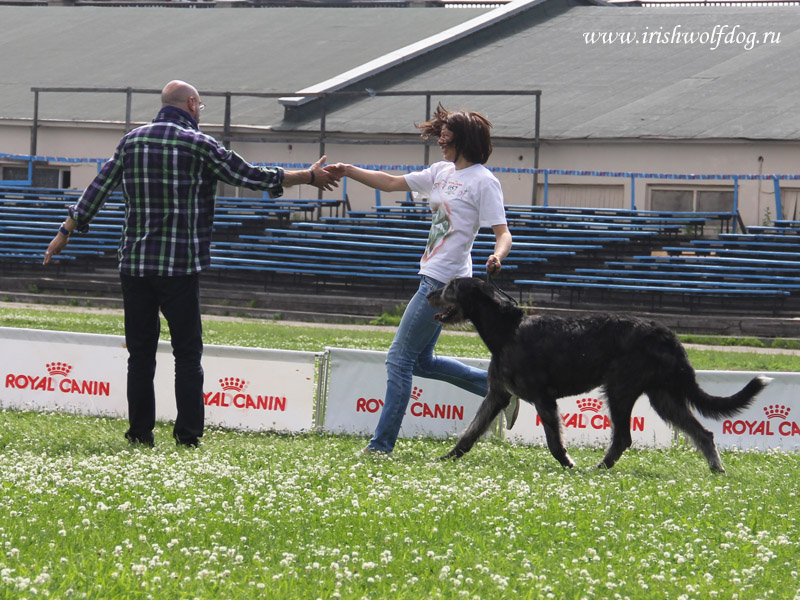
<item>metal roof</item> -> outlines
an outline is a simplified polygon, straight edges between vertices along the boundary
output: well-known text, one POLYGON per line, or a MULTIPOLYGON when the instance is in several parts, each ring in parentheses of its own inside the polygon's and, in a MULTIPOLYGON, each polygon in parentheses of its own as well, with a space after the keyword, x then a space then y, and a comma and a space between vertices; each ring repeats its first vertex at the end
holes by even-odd
MULTIPOLYGON (((528 7, 509 18, 379 70, 345 89, 411 90, 452 89, 542 89, 541 136, 546 139, 800 139, 800 77, 793 61, 800 53, 800 11, 791 7, 700 7, 654 8, 575 5, 567 0, 518 1, 528 7)), ((281 92, 324 86, 328 80, 487 13, 487 9, 374 9, 290 8, 206 10, 0 7, 0 54, 16 58, 0 63, 0 118, 31 118, 33 86, 79 85, 159 88, 170 78, 184 78, 203 90, 281 92)), ((423 119, 422 100, 394 97, 350 100, 327 114, 328 132, 415 133, 412 122, 423 119)), ((466 106, 485 112, 495 125, 495 137, 531 138, 534 125, 531 97, 443 97, 446 107, 466 106)), ((123 120, 124 100, 100 96, 48 95, 41 100, 41 118, 123 120)), ((233 122, 290 129, 316 129, 313 104, 286 118, 277 100, 234 100, 233 122)), ((152 98, 137 98, 134 104, 134 120, 150 120, 154 112, 152 98)), ((203 112, 205 121, 222 123, 221 107, 216 105, 203 112)))
MULTIPOLYGON (((185 79, 202 91, 267 92, 288 92, 301 89, 407 44, 486 12, 486 8, 457 9, 391 8, 238 8, 191 10, 174 8, 38 7, 0 6, 0 83, 0 118, 33 118, 33 87, 84 86, 159 89, 170 79, 185 79)), ((125 121, 125 96, 74 94, 43 94, 40 103, 41 119, 125 121)), ((275 100, 257 100, 236 99, 232 111, 236 123, 267 126, 283 119, 283 107, 275 100)), ((158 97, 134 96, 133 120, 149 121, 154 115, 158 97)), ((209 102, 202 119, 215 123, 223 123, 222 102, 209 102)))
MULTIPOLYGON (((636 8, 576 6, 551 1, 469 41, 442 49, 389 78, 384 89, 508 89, 513 87, 542 89, 541 136, 546 139, 616 139, 623 138, 722 139, 738 138, 800 140, 800 114, 796 99, 800 93, 800 76, 794 62, 800 53, 800 11, 794 8, 636 8), (627 42, 612 36, 625 33, 627 42)), ((495 134, 514 137, 533 137, 533 118, 529 100, 510 97, 493 99, 465 98, 445 99, 450 106, 468 105, 484 112, 495 124, 495 134)), ((346 129, 355 118, 368 131, 382 126, 367 98, 326 117, 328 130, 346 129)), ((418 105, 397 99, 391 108, 391 114, 419 115, 418 105)), ((395 129, 405 131, 403 124, 397 121, 395 129)))

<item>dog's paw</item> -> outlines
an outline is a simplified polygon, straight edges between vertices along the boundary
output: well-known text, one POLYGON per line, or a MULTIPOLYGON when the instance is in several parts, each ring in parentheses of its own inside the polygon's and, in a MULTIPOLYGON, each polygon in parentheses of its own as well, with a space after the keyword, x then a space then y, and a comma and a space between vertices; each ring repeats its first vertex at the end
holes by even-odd
POLYGON ((459 458, 463 456, 465 452, 454 448, 454 449, 444 455, 440 456, 438 460, 442 461, 449 460, 454 460, 459 458))

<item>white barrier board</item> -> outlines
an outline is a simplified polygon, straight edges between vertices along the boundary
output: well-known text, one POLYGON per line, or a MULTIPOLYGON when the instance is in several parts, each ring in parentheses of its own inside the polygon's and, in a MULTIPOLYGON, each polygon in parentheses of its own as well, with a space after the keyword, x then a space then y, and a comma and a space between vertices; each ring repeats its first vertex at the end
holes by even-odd
POLYGON ((2 348, 2 360, 0 366, 3 384, 0 393, 0 403, 4 407, 28 410, 62 410, 88 415, 123 417, 127 414, 126 388, 127 351, 122 337, 116 336, 6 328, 0 328, 0 344, 2 348))
MULTIPOLYGON (((383 404, 386 386, 385 352, 327 348, 329 364, 329 383, 323 428, 329 432, 367 435, 374 433, 383 404)), ((400 432, 400 437, 430 436, 435 437, 444 437, 460 433, 473 418, 483 398, 444 382, 424 378, 414 377, 412 381, 412 394, 400 432)), ((488 368, 488 360, 472 359, 457 359, 467 364, 482 369, 488 368)))
MULTIPOLYGON (((302 432, 312 430, 315 389, 316 354, 311 352, 218 346, 206 345, 203 354, 205 415, 207 423, 235 429, 302 432)), ((165 389, 172 386, 174 379, 174 365, 169 344, 161 344, 157 355, 158 365, 155 381, 164 383, 156 389, 165 389)), ((174 392, 161 406, 170 409, 172 416, 158 418, 175 418, 174 392)))
MULTIPOLYGON (((586 394, 562 398, 558 401, 559 413, 561 418, 562 438, 566 446, 606 447, 611 440, 611 426, 606 398, 598 388, 586 394)), ((634 447, 665 448, 671 446, 673 435, 672 430, 653 410, 645 397, 638 400, 634 408, 630 422, 631 435, 634 447)), ((520 407, 519 417, 513 429, 506 431, 506 440, 515 443, 537 445, 546 445, 543 427, 535 408, 530 404, 523 402, 520 407)))
MULTIPOLYGON (((127 415, 126 383, 128 354, 121 336, 86 334, 7 328, 0 328, 1 364, 3 385, 0 389, 0 406, 29 410, 63 410, 88 415, 123 417, 127 415)), ((203 356, 206 423, 232 428, 256 430, 307 431, 313 426, 314 382, 316 357, 314 353, 206 345, 203 356)), ((155 383, 158 420, 172 420, 176 414, 174 388, 174 363, 169 342, 159 342, 155 383)))
MULTIPOLYGON (((382 407, 386 384, 385 353, 329 348, 330 372, 324 429, 331 432, 369 435, 373 433, 382 407)), ((713 432, 719 447, 800 449, 800 373, 769 373, 775 379, 757 398, 751 408, 730 419, 715 421, 698 416, 699 420, 713 432)), ((414 377, 411 399, 401 431, 401 437, 424 435, 440 437, 461 433, 477 411, 481 399, 446 383, 414 377)), ((564 441, 567 446, 605 447, 610 443, 611 428, 606 399, 598 388, 585 394, 560 399, 558 403, 564 441)), ((646 396, 637 401, 631 417, 631 431, 634 447, 665 448, 672 444, 674 431, 653 411, 646 396)), ((506 439, 513 443, 542 445, 546 443, 543 429, 533 406, 523 401, 518 420, 513 429, 504 432, 506 439)), ((700 386, 711 394, 727 396, 736 392, 758 373, 709 371, 697 371, 700 386)), ((488 360, 458 359, 484 369, 488 367, 488 360)))
MULTIPOLYGON (((374 432, 382 406, 386 385, 385 352, 376 352, 328 348, 330 364, 329 386, 324 426, 326 430, 339 433, 370 434, 374 432)), ((460 434, 473 417, 483 399, 444 382, 414 377, 412 395, 401 430, 401 437, 424 436, 442 437, 460 434)), ((610 426, 603 402, 596 393, 560 400, 559 405, 561 410, 565 443, 569 445, 607 445, 610 426)), ((668 447, 672 440, 671 430, 645 403, 638 403, 632 419, 632 433, 637 444, 652 447, 668 447)), ((522 403, 519 418, 514 428, 506 433, 507 439, 516 443, 545 444, 544 434, 535 409, 527 403, 522 403)), ((460 359, 464 362, 483 369, 488 368, 488 360, 460 359)))
MULTIPOLYGON (((9 328, 0 328, 0 407, 28 410, 62 410, 88 415, 125 417, 127 413, 126 388, 127 356, 123 337, 9 328)), ((256 430, 306 431, 312 428, 316 353, 215 346, 206 346, 204 352, 206 423, 233 428, 256 430)), ((331 348, 328 352, 331 369, 323 429, 333 432, 369 435, 374 431, 381 410, 386 386, 385 353, 331 348)), ((712 431, 721 448, 800 450, 800 373, 768 373, 774 380, 749 409, 734 417, 718 421, 698 417, 712 431)), ((412 395, 400 436, 458 436, 473 417, 482 399, 444 382, 414 377, 412 395)), ((606 446, 611 438, 605 397, 595 391, 558 401, 566 445, 606 446)), ((635 446, 664 447, 671 443, 671 429, 653 412, 645 396, 638 401, 630 423, 635 446)), ((169 343, 161 342, 158 349, 156 379, 158 419, 169 420, 175 417, 173 360, 169 343)), ((735 393, 758 373, 741 372, 698 371, 698 383, 709 393, 726 396, 735 393)), ((523 402, 517 424, 505 437, 515 443, 544 444, 544 436, 533 407, 523 402)), ((458 359, 475 367, 488 368, 488 360, 458 359)))
POLYGON ((767 388, 759 395, 751 406, 734 417, 716 421, 698 416, 699 420, 714 434, 717 445, 721 448, 755 449, 764 450, 775 448, 790 450, 800 450, 800 373, 763 373, 741 372, 703 371, 698 373, 698 381, 703 389, 714 395, 728 396, 738 391, 753 377, 762 374, 774 378, 767 388))
MULTIPOLYGON (((694 411, 701 423, 714 433, 717 445, 721 448, 760 449, 778 448, 800 450, 800 373, 768 373, 774 380, 756 399, 751 407, 732 418, 717 421, 706 418, 694 411)), ((587 394, 562 399, 558 401, 562 423, 565 445, 607 446, 610 441, 610 423, 608 419, 607 402, 598 389, 587 394)), ((635 447, 669 447, 672 437, 671 430, 651 408, 647 397, 643 396, 636 403, 631 421, 631 432, 635 447)), ((701 387, 712 395, 729 396, 739 391, 754 377, 763 373, 718 371, 697 371, 697 380, 701 387)), ((534 408, 526 403, 521 408, 517 425, 505 435, 508 440, 520 443, 544 444, 546 440, 534 408)))

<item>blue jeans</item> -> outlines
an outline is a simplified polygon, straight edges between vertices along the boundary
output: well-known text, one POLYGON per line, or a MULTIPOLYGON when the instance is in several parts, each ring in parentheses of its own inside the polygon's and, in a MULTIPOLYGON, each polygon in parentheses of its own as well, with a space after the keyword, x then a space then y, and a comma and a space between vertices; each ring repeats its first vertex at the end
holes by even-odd
POLYGON ((448 382, 460 388, 484 397, 488 389, 486 371, 472 367, 453 359, 433 356, 433 351, 441 331, 441 325, 434 317, 438 311, 427 303, 427 294, 431 291, 442 288, 445 284, 426 276, 422 276, 419 288, 406 309, 386 359, 387 375, 387 385, 383 408, 373 437, 368 444, 368 449, 376 451, 389 452, 393 450, 412 391, 412 375, 448 382))
POLYGON ((156 413, 154 381, 156 366, 156 354, 160 331, 159 309, 164 315, 169 327, 175 363, 175 392, 177 411, 173 434, 179 443, 196 444, 203 434, 204 424, 203 372, 201 360, 203 350, 198 275, 180 276, 152 276, 136 277, 120 274, 124 308, 125 337, 128 353, 127 395, 130 427, 125 437, 141 441, 152 440, 156 413))

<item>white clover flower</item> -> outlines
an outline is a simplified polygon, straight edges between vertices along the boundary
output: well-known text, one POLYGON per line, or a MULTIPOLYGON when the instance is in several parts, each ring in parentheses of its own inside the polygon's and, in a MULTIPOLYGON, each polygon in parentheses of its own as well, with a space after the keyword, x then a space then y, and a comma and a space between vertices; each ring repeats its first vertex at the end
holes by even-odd
POLYGON ((33 582, 36 585, 41 585, 45 583, 50 580, 51 576, 47 573, 43 572, 36 577, 33 582))

